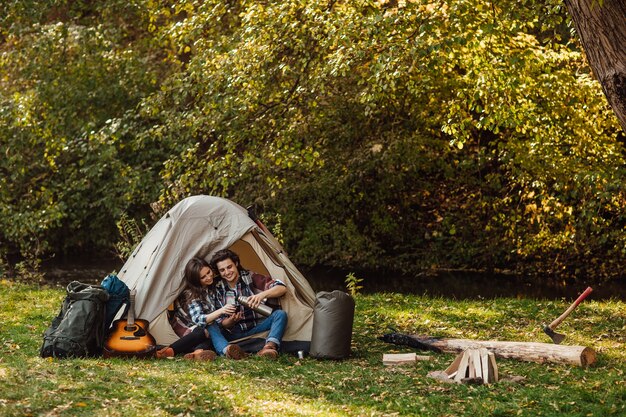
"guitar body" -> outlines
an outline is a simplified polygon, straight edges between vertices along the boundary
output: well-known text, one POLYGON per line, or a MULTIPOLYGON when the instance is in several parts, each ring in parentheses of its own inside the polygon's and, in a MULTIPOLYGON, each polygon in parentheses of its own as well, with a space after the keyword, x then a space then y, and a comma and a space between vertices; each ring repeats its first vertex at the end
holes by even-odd
POLYGON ((134 300, 135 294, 133 289, 130 295, 130 303, 127 319, 119 319, 113 322, 109 335, 104 345, 103 354, 105 358, 115 357, 130 358, 130 357, 141 358, 154 357, 156 350, 156 340, 148 331, 149 324, 146 320, 134 318, 134 300))
POLYGON ((105 344, 103 354, 105 358, 114 357, 131 357, 144 358, 154 356, 156 349, 156 342, 153 336, 148 333, 148 321, 141 319, 136 319, 131 325, 127 320, 121 319, 115 321, 112 325, 111 332, 105 344))

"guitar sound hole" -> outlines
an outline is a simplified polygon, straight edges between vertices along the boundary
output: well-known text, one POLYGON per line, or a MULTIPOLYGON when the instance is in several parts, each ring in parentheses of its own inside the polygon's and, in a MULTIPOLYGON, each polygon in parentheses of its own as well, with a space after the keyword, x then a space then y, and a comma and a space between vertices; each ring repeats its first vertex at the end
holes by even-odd
POLYGON ((138 327, 137 331, 132 334, 137 337, 141 337, 146 336, 147 333, 145 331, 142 327, 138 327))

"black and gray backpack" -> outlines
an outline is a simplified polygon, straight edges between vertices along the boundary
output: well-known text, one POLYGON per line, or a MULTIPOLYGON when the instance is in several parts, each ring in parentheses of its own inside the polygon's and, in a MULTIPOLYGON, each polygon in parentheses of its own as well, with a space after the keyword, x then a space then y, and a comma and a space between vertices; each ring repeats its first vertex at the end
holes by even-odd
POLYGON ((40 350, 40 356, 60 358, 97 356, 101 354, 105 337, 105 307, 109 296, 107 292, 102 286, 85 284, 73 280, 67 287, 67 294, 64 300, 60 311, 43 335, 43 344, 40 350))

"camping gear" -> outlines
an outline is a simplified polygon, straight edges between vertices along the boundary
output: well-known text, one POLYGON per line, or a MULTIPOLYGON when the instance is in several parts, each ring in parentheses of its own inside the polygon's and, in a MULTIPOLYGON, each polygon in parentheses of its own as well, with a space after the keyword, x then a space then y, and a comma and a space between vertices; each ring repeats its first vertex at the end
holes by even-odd
POLYGON ((566 336, 555 332, 556 327, 587 297, 592 291, 592 287, 588 287, 558 318, 548 325, 544 324, 543 329, 546 334, 550 337, 555 344, 560 344, 564 340, 566 336))
POLYGON ((260 221, 252 219, 244 208, 229 200, 217 197, 200 195, 186 198, 169 210, 152 228, 134 250, 118 274, 119 278, 137 292, 135 302, 135 314, 149 322, 150 330, 158 345, 168 346, 179 338, 173 330, 166 312, 184 287, 183 274, 186 263, 194 256, 200 256, 207 260, 218 250, 229 248, 237 253, 244 268, 280 280, 287 286, 288 292, 280 300, 282 309, 288 313, 289 321, 280 351, 295 352, 302 349, 309 351, 312 329, 313 307, 315 300, 315 293, 308 282, 288 258, 282 247, 260 221))
POLYGON ((318 292, 315 304, 310 356, 319 359, 342 359, 348 357, 350 353, 355 304, 354 299, 346 293, 341 291, 336 290, 331 292, 318 292))
POLYGON ((67 294, 62 304, 60 311, 44 333, 44 341, 39 353, 41 357, 52 357, 59 358, 97 356, 101 354, 105 333, 105 304, 109 298, 106 290, 100 286, 85 284, 75 281, 71 281, 66 288, 67 294))
POLYGON ((115 357, 128 358, 132 357, 139 358, 154 357, 156 350, 156 342, 154 338, 148 331, 148 321, 141 319, 135 319, 134 312, 135 289, 129 293, 129 305, 127 319, 119 319, 114 322, 110 333, 104 345, 103 354, 105 358, 115 357))
POLYGON ((101 285, 107 292, 109 294, 109 298, 106 304, 106 312, 104 329, 108 330, 119 310, 124 306, 124 310, 121 315, 126 316, 129 306, 130 291, 127 285, 114 274, 110 274, 104 278, 101 285))

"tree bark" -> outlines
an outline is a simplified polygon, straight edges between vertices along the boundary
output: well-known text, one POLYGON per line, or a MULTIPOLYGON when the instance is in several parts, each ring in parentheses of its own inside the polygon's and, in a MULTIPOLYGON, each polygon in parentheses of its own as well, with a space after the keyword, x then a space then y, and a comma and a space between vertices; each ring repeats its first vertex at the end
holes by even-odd
POLYGON ((494 353, 497 358, 507 358, 540 363, 559 363, 575 365, 585 367, 593 364, 596 360, 596 354, 594 350, 588 347, 580 346, 572 346, 533 342, 499 341, 483 341, 463 339, 440 339, 417 335, 405 335, 395 333, 382 336, 381 339, 389 343, 400 344, 418 348, 448 353, 459 353, 469 348, 485 348, 494 353))
POLYGON ((622 128, 626 133, 626 2, 622 0, 565 0, 566 7, 571 16, 590 65, 595 76, 602 86, 604 93, 622 128))

